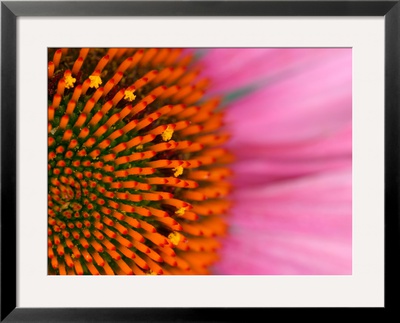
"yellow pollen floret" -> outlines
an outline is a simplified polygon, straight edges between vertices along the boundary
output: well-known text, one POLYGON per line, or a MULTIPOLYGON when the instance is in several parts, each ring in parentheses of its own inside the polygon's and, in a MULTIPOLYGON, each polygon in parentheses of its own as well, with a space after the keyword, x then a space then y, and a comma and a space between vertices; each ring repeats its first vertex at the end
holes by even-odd
POLYGON ((65 203, 61 206, 61 210, 68 208, 68 207, 70 203, 68 202, 65 203))
POLYGON ((149 275, 156 275, 158 274, 150 269, 148 273, 146 274, 149 275))
POLYGON ((97 89, 98 88, 101 83, 102 85, 102 81, 100 77, 101 76, 95 76, 91 75, 90 77, 89 75, 90 82, 91 80, 90 87, 90 88, 94 88, 93 87, 97 89))
POLYGON ((141 144, 139 145, 137 145, 136 148, 137 151, 143 150, 143 145, 141 144))
POLYGON ((184 207, 179 208, 176 212, 175 210, 175 214, 180 215, 184 215, 186 210, 186 208, 184 207))
POLYGON ((134 95, 134 91, 125 90, 124 95, 124 99, 131 102, 132 101, 136 98, 136 95, 134 95))
POLYGON ((177 177, 183 173, 183 168, 182 166, 178 166, 174 168, 173 169, 175 178, 176 177, 177 177))
POLYGON ((76 83, 76 78, 74 78, 70 75, 66 75, 68 76, 65 76, 64 81, 65 79, 65 87, 66 89, 73 88, 74 86, 75 81, 76 83))
POLYGON ((167 141, 171 139, 174 132, 174 130, 168 125, 166 129, 166 131, 165 129, 161 135, 164 141, 167 141))
POLYGON ((177 245, 178 245, 181 239, 181 235, 177 232, 173 232, 168 235, 168 239, 170 240, 172 244, 177 245))

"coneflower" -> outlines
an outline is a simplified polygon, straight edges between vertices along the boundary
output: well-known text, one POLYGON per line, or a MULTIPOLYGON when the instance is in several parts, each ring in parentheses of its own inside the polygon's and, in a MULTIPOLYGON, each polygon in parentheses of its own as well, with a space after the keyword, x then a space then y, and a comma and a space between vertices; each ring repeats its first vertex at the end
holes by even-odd
POLYGON ((208 80, 198 78, 199 71, 189 55, 183 55, 182 49, 146 49, 116 48, 106 49, 49 49, 48 82, 48 274, 73 275, 209 274, 209 268, 218 258, 219 237, 226 233, 224 216, 230 205, 227 196, 231 187, 226 178, 231 174, 226 165, 233 157, 221 145, 230 137, 220 129, 223 124, 223 113, 218 110, 219 99, 203 99, 208 80))

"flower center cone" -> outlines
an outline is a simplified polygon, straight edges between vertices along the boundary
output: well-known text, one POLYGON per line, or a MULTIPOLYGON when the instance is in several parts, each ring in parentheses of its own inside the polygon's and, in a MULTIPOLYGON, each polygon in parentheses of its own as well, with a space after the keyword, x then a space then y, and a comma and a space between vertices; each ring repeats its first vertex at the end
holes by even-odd
POLYGON ((222 146, 230 135, 223 132, 223 113, 218 110, 219 99, 203 99, 209 82, 198 77, 200 71, 190 55, 184 55, 181 49, 85 49, 49 49, 48 78, 48 239, 49 275, 74 275, 209 274, 211 266, 217 261, 220 238, 226 234, 227 226, 224 219, 230 206, 228 195, 232 187, 228 180, 231 172, 228 166, 233 156, 222 146))

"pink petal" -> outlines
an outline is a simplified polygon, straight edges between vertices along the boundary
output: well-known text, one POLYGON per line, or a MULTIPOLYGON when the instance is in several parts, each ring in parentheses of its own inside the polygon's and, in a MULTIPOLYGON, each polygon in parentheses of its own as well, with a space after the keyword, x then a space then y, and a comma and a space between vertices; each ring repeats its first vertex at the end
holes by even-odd
POLYGON ((352 104, 351 67, 351 54, 345 59, 341 57, 337 60, 328 61, 324 64, 302 69, 293 74, 289 75, 285 78, 269 84, 251 95, 236 102, 226 109, 227 113, 226 121, 227 127, 234 136, 233 140, 240 142, 249 141, 249 137, 253 142, 258 141, 265 143, 277 143, 298 142, 311 139, 315 137, 328 136, 335 132, 351 119, 352 104))
POLYGON ((346 48, 259 48, 219 48, 215 49, 208 49, 200 61, 203 67, 203 76, 211 78, 214 83, 209 93, 217 93, 228 92, 247 85, 258 82, 268 80, 273 82, 305 68, 312 68, 330 61, 336 61, 342 57, 347 58, 351 53, 351 49, 346 48))
POLYGON ((352 230, 351 169, 321 174, 271 185, 253 187, 245 190, 237 190, 233 197, 235 205, 229 218, 230 230, 230 235, 224 242, 224 246, 222 250, 222 260, 217 264, 215 269, 217 273, 240 275, 262 274, 267 275, 335 274, 336 275, 351 274, 352 254, 351 244, 352 230))
POLYGON ((238 144, 234 141, 230 142, 227 146, 230 150, 236 153, 236 161, 232 167, 234 171, 233 182, 239 186, 260 184, 278 180, 285 180, 324 171, 327 172, 348 167, 351 163, 352 155, 351 151, 352 145, 351 124, 348 125, 329 137, 321 137, 311 141, 298 144, 271 144, 255 143, 251 142, 238 144))

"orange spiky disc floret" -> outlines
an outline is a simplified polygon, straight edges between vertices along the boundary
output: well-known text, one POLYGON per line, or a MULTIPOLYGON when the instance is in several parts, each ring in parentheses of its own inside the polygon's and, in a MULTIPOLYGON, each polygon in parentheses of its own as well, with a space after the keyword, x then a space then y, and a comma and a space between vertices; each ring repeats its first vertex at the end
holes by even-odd
POLYGON ((198 72, 193 66, 190 56, 183 56, 181 49, 49 49, 48 78, 48 242, 49 274, 71 275, 190 274, 209 274, 209 268, 218 258, 219 237, 225 234, 226 226, 223 218, 230 204, 227 197, 231 187, 225 179, 231 172, 225 165, 231 161, 231 155, 219 146, 228 139, 228 135, 220 132, 223 114, 217 111, 218 100, 201 100, 208 81, 197 79, 198 72))

